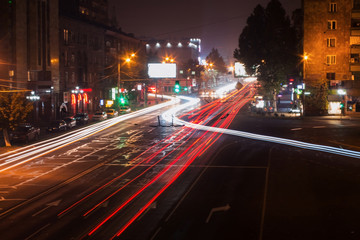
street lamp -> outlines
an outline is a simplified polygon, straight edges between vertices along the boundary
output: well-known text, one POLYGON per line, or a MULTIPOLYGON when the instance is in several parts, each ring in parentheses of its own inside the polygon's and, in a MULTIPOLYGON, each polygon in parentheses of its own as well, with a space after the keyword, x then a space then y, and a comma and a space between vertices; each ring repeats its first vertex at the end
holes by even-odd
MULTIPOLYGON (((309 56, 305 53, 303 56, 303 86, 305 86, 306 76, 306 65, 307 61, 309 58, 309 56)), ((302 98, 302 103, 303 101, 302 108, 302 115, 305 116, 305 89, 303 89, 302 98)))
MULTIPOLYGON (((121 59, 122 58, 118 57, 118 77, 117 81, 118 93, 118 97, 120 98, 121 80, 121 59)), ((135 53, 132 53, 130 56, 125 59, 125 62, 130 63, 132 58, 136 56, 135 53)))

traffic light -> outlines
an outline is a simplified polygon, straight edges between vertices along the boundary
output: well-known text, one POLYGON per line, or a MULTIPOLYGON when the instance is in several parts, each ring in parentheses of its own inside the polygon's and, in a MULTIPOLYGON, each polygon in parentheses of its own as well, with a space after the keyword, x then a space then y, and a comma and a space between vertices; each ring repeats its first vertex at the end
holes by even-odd
POLYGON ((118 103, 121 105, 125 105, 127 100, 125 96, 121 94, 119 98, 118 99, 118 103))
POLYGON ((180 81, 175 81, 174 91, 177 93, 179 93, 181 89, 179 82, 180 81))
POLYGON ((340 106, 341 113, 344 114, 345 112, 345 101, 341 101, 340 106))

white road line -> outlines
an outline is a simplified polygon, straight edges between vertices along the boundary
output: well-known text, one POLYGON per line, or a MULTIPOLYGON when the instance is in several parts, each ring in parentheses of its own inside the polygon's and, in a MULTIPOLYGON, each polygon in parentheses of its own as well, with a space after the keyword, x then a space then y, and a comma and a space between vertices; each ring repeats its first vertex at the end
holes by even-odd
POLYGON ((317 129, 322 128, 326 128, 326 126, 314 126, 313 128, 317 129))
POLYGON ((48 227, 49 226, 51 225, 49 223, 47 224, 41 228, 39 229, 35 232, 26 238, 25 240, 29 240, 33 238, 33 237, 44 229, 48 227))
POLYGON ((295 128, 291 129, 291 131, 298 131, 303 129, 301 128, 295 128))

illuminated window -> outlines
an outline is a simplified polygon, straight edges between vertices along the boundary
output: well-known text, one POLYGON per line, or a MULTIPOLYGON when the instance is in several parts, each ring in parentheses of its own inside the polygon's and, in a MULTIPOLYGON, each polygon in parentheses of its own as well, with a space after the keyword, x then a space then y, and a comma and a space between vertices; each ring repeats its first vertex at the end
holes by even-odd
POLYGON ((64 43, 67 44, 68 44, 69 40, 69 30, 68 29, 64 29, 64 43))
POLYGON ((332 87, 337 87, 342 86, 342 81, 340 80, 330 80, 329 85, 332 87))
POLYGON ((336 44, 335 38, 328 38, 327 41, 327 47, 335 47, 335 42, 336 44))
POLYGON ((334 55, 327 55, 326 57, 326 61, 327 65, 332 65, 336 64, 336 56, 334 55))
POLYGON ((329 12, 333 13, 337 12, 337 3, 330 3, 329 6, 329 12))
POLYGON ((337 24, 336 20, 328 20, 328 28, 329 30, 333 30, 337 29, 337 24))

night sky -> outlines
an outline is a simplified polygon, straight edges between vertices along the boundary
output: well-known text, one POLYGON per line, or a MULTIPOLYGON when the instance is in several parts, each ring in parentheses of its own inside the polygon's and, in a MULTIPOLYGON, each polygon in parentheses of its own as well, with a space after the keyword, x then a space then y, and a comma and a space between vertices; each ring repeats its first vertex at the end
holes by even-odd
MULTIPOLYGON (((124 32, 130 33, 134 33, 136 37, 151 37, 161 39, 176 39, 184 37, 202 38, 202 51, 201 55, 204 59, 212 48, 218 48, 225 61, 231 60, 234 49, 237 48, 238 38, 243 28, 246 24, 246 20, 250 15, 257 4, 261 4, 265 7, 270 0, 154 0, 150 1, 138 0, 109 0, 110 4, 110 15, 116 15, 118 23, 124 32)), ((301 7, 301 0, 280 0, 287 13, 291 16, 292 11, 301 7)))

